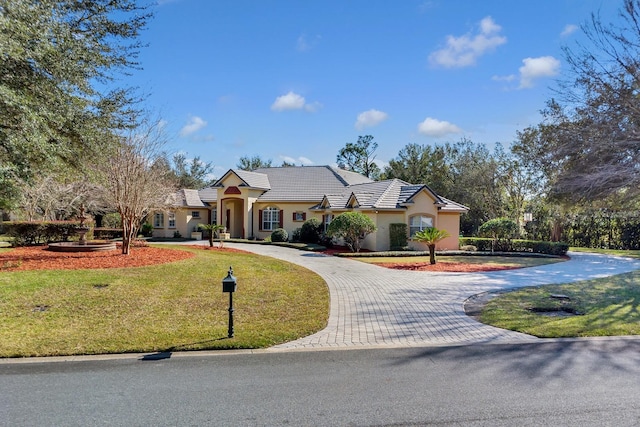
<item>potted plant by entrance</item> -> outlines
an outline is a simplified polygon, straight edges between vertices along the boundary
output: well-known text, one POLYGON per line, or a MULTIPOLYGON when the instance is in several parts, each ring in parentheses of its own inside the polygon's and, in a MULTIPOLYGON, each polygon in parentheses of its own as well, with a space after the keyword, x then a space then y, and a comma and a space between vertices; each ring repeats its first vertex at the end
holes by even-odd
POLYGON ((199 226, 194 226, 193 230, 191 233, 191 239, 200 240, 202 240, 202 232, 200 231, 198 231, 201 224, 197 225, 199 226))

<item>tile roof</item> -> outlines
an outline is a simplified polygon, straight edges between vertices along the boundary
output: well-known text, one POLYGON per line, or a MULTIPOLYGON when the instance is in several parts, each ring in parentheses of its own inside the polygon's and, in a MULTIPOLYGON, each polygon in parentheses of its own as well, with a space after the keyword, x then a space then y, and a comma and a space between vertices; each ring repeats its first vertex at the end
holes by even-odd
POLYGON ((233 170, 232 172, 236 174, 239 178, 245 182, 248 187, 267 190, 271 189, 271 184, 268 175, 257 171, 233 170))
POLYGON ((198 190, 188 189, 181 189, 175 194, 174 205, 182 207, 206 207, 206 206, 200 196, 198 190))
POLYGON ((344 209, 354 206, 366 209, 400 209, 412 202, 412 198, 422 191, 428 192, 442 211, 463 212, 469 208, 438 195, 426 185, 408 183, 399 179, 380 181, 374 181, 360 174, 328 166, 305 166, 303 167, 283 167, 261 168, 254 171, 230 170, 213 186, 199 191, 199 197, 206 202, 213 202, 217 200, 216 187, 230 174, 236 174, 248 187, 266 190, 257 200, 264 202, 309 202, 318 203, 311 209, 321 209, 323 204, 330 209, 344 209))
POLYGON ((203 202, 216 202, 217 200, 217 189, 214 187, 208 187, 198 191, 199 195, 199 196, 203 202))
POLYGON ((285 201, 293 201, 316 202, 321 201, 324 195, 342 193, 347 186, 355 184, 374 182, 371 179, 356 173, 328 166, 306 166, 302 167, 282 167, 257 169, 253 172, 266 175, 272 188, 261 195, 257 200, 270 202, 285 201))

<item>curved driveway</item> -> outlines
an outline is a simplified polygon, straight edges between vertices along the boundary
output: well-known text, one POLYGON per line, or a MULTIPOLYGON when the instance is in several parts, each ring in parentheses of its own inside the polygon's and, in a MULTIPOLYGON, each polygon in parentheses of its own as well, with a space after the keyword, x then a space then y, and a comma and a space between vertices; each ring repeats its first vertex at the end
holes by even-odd
POLYGON ((593 254, 571 253, 571 261, 528 268, 485 273, 441 273, 394 270, 347 259, 274 246, 229 243, 225 245, 284 260, 303 266, 319 274, 328 283, 331 304, 328 324, 325 329, 307 337, 273 347, 275 349, 370 346, 417 346, 499 341, 508 342, 537 340, 535 337, 482 324, 464 314, 463 303, 468 297, 484 292, 526 286, 570 282, 619 274, 640 269, 640 261, 617 257, 593 254))

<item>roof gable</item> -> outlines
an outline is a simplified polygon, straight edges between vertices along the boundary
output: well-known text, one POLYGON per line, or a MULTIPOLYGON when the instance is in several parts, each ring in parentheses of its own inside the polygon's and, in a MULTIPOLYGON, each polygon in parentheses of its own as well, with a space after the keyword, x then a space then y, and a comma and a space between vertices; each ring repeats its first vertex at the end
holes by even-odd
POLYGON ((229 181, 230 177, 235 176, 241 182, 239 186, 263 190, 269 190, 271 187, 268 176, 264 174, 253 171, 237 170, 230 169, 218 180, 213 185, 213 187, 225 187, 225 181, 229 181))

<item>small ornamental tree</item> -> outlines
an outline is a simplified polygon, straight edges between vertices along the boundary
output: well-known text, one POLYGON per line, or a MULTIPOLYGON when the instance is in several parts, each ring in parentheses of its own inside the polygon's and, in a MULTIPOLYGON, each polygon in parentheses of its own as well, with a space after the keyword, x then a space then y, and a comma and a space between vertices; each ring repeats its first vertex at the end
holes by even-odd
POLYGON ((359 212, 345 212, 335 217, 331 222, 327 230, 327 236, 341 238, 352 252, 359 252, 361 247, 361 243, 368 234, 375 232, 377 228, 374 222, 367 216, 359 212))
MULTIPOLYGON (((198 224, 198 228, 202 230, 206 230, 208 233, 208 239, 210 247, 213 247, 214 235, 218 233, 225 228, 223 225, 215 224, 198 224)), ((223 246, 223 240, 221 237, 219 240, 219 247, 222 248, 223 246)))
POLYGON ((496 218, 486 222, 480 226, 479 231, 480 235, 484 237, 490 237, 493 239, 492 246, 492 253, 496 247, 495 246, 499 239, 504 239, 509 240, 514 237, 518 230, 518 226, 515 221, 507 218, 496 218))
POLYGON ((450 234, 445 230, 430 227, 418 232, 417 231, 413 237, 413 240, 426 244, 429 250, 430 258, 430 264, 436 264, 435 252, 436 244, 441 240, 450 236, 450 234))

